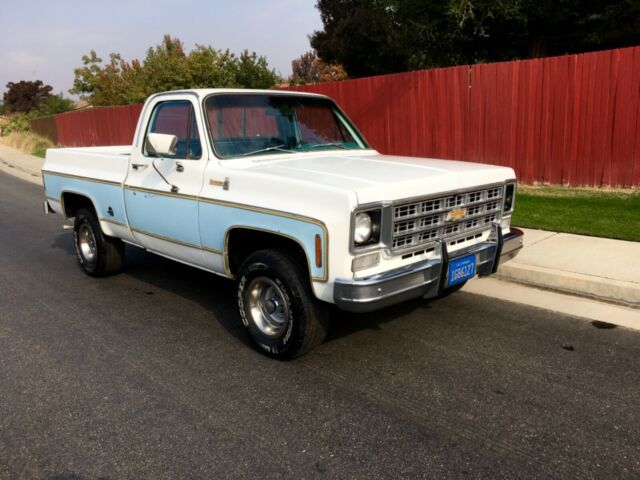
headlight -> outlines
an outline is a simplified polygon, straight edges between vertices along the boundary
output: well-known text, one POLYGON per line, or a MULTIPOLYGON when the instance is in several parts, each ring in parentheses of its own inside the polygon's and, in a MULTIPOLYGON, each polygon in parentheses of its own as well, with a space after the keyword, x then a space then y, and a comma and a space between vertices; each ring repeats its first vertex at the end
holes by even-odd
POLYGON ((372 208, 365 211, 362 211, 355 214, 352 225, 353 231, 352 233, 353 247, 360 248, 369 246, 373 246, 380 243, 381 222, 382 214, 382 208, 372 208))
POLYGON ((361 212, 363 213, 359 213, 355 216, 354 235, 354 240, 356 244, 362 244, 368 242, 371 238, 373 231, 373 223, 370 215, 367 213, 361 212))

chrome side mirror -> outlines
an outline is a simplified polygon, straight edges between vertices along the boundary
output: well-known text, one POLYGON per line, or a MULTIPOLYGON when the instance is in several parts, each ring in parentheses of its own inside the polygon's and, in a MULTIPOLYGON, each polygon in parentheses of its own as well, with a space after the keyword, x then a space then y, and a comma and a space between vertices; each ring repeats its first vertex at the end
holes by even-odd
POLYGON ((155 133, 149 133, 146 138, 145 147, 147 153, 155 154, 158 156, 172 156, 176 154, 177 148, 177 136, 169 134, 155 133))

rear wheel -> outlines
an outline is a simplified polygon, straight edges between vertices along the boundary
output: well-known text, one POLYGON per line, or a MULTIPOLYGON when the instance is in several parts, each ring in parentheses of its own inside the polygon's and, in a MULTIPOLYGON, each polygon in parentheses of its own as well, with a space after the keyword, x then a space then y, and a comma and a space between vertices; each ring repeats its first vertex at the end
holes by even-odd
POLYGON ((91 210, 83 208, 79 210, 75 218, 74 227, 74 243, 77 259, 82 269, 90 276, 99 277, 118 273, 122 268, 124 257, 124 245, 121 240, 104 235, 95 213, 91 210))
POLYGON ((276 359, 290 359, 303 355, 322 343, 326 336, 329 324, 328 308, 314 297, 306 271, 289 255, 283 250, 263 250, 254 253, 245 260, 239 270, 237 277, 237 299, 241 319, 248 332, 250 337, 259 350, 276 359))

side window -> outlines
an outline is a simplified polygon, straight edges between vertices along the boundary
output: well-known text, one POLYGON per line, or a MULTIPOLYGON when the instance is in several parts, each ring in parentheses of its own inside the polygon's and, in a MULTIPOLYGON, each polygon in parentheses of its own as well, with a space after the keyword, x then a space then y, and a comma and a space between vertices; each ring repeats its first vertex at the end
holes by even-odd
MULTIPOLYGON (((201 157, 202 151, 196 120, 194 108, 190 101, 184 100, 178 101, 168 101, 157 104, 153 112, 147 129, 147 133, 158 133, 175 135, 177 138, 176 154, 171 158, 182 159, 197 159, 201 157)), ((153 154, 147 152, 145 147, 144 156, 152 156, 153 154)))

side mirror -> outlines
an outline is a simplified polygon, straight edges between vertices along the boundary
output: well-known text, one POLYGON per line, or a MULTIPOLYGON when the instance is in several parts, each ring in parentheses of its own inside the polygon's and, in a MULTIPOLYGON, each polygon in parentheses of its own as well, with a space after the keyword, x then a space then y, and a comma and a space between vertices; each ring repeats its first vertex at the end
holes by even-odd
POLYGON ((154 133, 148 133, 145 142, 145 148, 148 153, 160 156, 171 155, 176 155, 178 137, 170 134, 154 133))

